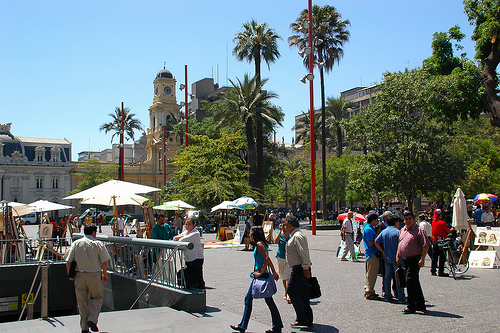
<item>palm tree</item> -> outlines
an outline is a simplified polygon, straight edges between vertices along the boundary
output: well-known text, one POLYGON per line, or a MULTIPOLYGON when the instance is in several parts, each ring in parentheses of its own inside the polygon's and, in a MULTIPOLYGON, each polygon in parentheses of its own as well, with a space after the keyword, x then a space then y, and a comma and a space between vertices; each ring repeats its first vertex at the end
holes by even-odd
MULTIPOLYGON (((130 112, 130 108, 126 107, 123 111, 124 115, 124 135, 127 140, 131 139, 134 140, 134 131, 137 130, 142 131, 143 129, 141 122, 135 118, 135 114, 130 112)), ((114 132, 111 138, 111 144, 115 136, 120 134, 121 124, 120 117, 122 112, 120 107, 115 107, 114 114, 110 112, 109 116, 112 118, 112 122, 102 124, 99 129, 100 131, 104 130, 106 134, 109 132, 114 131, 114 132)))
MULTIPOLYGON (((320 72, 321 97, 322 109, 321 107, 322 121, 322 163, 323 185, 322 205, 324 211, 326 208, 326 141, 325 106, 324 71, 330 72, 336 62, 338 64, 343 55, 343 45, 349 40, 350 34, 347 28, 350 24, 349 20, 341 21, 341 16, 333 6, 326 5, 322 7, 315 5, 312 8, 312 18, 311 27, 314 38, 315 47, 313 50, 313 56, 320 72)), ((289 26, 295 34, 288 38, 290 47, 297 46, 300 50, 304 50, 308 45, 308 31, 302 28, 308 21, 308 10, 304 9, 300 14, 296 21, 289 26)), ((309 67, 307 56, 304 60, 305 66, 309 67)))
MULTIPOLYGON (((257 23, 254 19, 243 24, 241 32, 237 33, 234 39, 236 43, 233 53, 238 60, 251 62, 254 61, 255 67, 255 73, 256 85, 260 85, 261 79, 260 66, 263 58, 270 69, 270 63, 274 63, 280 56, 278 49, 277 42, 281 38, 274 29, 268 27, 267 23, 257 23)), ((265 177, 264 166, 264 152, 263 154, 264 138, 262 124, 262 117, 259 110, 255 116, 256 128, 255 132, 257 149, 256 152, 256 169, 257 187, 264 196, 264 181, 265 177)))
POLYGON ((326 127, 328 128, 330 133, 336 133, 337 157, 339 157, 342 155, 343 133, 341 123, 342 120, 348 117, 348 113, 351 112, 354 106, 354 103, 350 101, 347 103, 343 97, 336 98, 332 97, 328 97, 326 104, 327 104, 326 109, 327 114, 325 119, 326 127))
POLYGON ((255 77, 251 79, 246 73, 242 83, 238 78, 236 83, 230 80, 233 87, 234 88, 224 94, 225 101, 229 104, 230 108, 222 108, 214 113, 214 119, 220 126, 231 125, 240 120, 244 125, 247 144, 247 163, 250 169, 249 185, 258 189, 257 175, 256 168, 257 170, 254 131, 254 123, 259 116, 262 122, 268 127, 276 124, 281 125, 281 115, 278 109, 269 103, 270 100, 277 97, 276 93, 269 91, 265 91, 261 88, 268 82, 268 79, 264 79, 258 85, 255 77))
MULTIPOLYGON (((303 117, 300 118, 298 124, 291 129, 299 133, 296 138, 296 143, 300 142, 301 140, 305 143, 309 142, 310 136, 310 114, 311 113, 302 111, 302 113, 303 117)), ((320 123, 320 114, 316 113, 314 113, 314 118, 315 132, 319 131, 318 130, 318 127, 320 123)))

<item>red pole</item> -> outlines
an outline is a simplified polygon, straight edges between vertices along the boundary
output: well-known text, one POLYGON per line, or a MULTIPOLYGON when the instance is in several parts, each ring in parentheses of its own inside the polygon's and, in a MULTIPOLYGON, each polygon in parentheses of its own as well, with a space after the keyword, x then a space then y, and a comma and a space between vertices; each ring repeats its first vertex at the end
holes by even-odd
MULTIPOLYGON (((315 182, 315 149, 314 116, 315 112, 314 111, 313 84, 312 76, 309 82, 310 98, 310 140, 311 174, 311 215, 312 231, 312 235, 316 235, 316 205, 315 182)), ((310 74, 313 75, 313 40, 312 31, 313 27, 312 14, 312 0, 308 0, 308 13, 309 27, 308 31, 309 47, 311 48, 311 52, 309 55, 309 66, 310 74)))
POLYGON ((166 149, 166 127, 164 124, 163 129, 163 160, 164 182, 164 186, 166 186, 166 149))
MULTIPOLYGON (((124 181, 124 116, 125 118, 124 111, 124 102, 122 102, 121 107, 121 122, 120 141, 120 148, 121 154, 120 158, 121 172, 121 180, 124 181)), ((122 216, 124 213, 124 206, 122 206, 122 216)))
POLYGON ((185 129, 185 146, 187 149, 188 145, 188 68, 186 64, 185 67, 185 122, 186 120, 185 129))

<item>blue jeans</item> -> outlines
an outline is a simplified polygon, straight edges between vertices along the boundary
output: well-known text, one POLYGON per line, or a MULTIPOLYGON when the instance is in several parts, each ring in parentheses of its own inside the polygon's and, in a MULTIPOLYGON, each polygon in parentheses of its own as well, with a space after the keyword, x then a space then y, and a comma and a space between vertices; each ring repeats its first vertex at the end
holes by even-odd
MULTIPOLYGON (((395 272, 398 267, 398 266, 397 262, 387 258, 385 258, 385 268, 384 283, 384 287, 385 299, 390 300, 392 300, 392 291, 391 289, 392 281, 395 275, 395 272)), ((405 301, 405 296, 404 289, 398 286, 397 287, 398 300, 402 302, 403 301, 405 301)))
MULTIPOLYGON (((241 323, 237 326, 246 330, 251 316, 253 300, 252 293, 252 285, 251 283, 245 298, 245 307, 241 323)), ((283 324, 277 307, 272 297, 267 297, 269 298, 265 298, 265 301, 270 310, 272 319, 272 329, 277 331, 283 329, 283 324)))

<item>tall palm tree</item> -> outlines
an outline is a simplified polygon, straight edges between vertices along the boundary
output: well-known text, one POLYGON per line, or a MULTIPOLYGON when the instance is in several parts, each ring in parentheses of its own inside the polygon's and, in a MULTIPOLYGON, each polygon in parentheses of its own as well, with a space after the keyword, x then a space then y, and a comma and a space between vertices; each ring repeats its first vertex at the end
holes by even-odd
MULTIPOLYGON (((296 143, 300 142, 301 140, 305 143, 309 142, 310 136, 310 114, 311 113, 302 111, 302 113, 303 117, 300 118, 298 124, 291 129, 297 132, 298 131, 299 133, 296 138, 296 143)), ((314 118, 315 130, 313 131, 317 132, 320 124, 320 114, 316 113, 314 113, 314 118)))
MULTIPOLYGON (((137 130, 142 131, 143 129, 141 122, 137 119, 135 114, 130 112, 130 108, 126 107, 123 111, 124 115, 124 133, 126 140, 130 139, 134 140, 134 131, 137 130)), ((111 139, 111 144, 115 136, 120 134, 121 124, 120 118, 121 114, 121 107, 115 107, 114 114, 110 112, 109 116, 112 118, 112 122, 102 124, 99 129, 100 131, 104 130, 106 134, 109 132, 113 132, 111 139)))
POLYGON ((347 117, 349 112, 351 112, 354 106, 354 103, 350 101, 347 103, 343 97, 336 98, 332 97, 328 97, 326 103, 326 113, 327 113, 325 121, 327 129, 332 133, 336 133, 337 157, 340 157, 342 154, 343 134, 343 130, 341 125, 341 121, 347 117))
MULTIPOLYGON (((270 69, 270 64, 275 62, 280 56, 278 49, 277 42, 281 38, 274 29, 268 27, 266 22, 258 24, 254 19, 243 24, 241 32, 237 33, 234 39, 236 43, 233 53, 239 61, 243 61, 254 62, 255 66, 255 73, 256 85, 259 85, 261 81, 261 72, 260 74, 261 61, 263 58, 270 69)), ((255 115, 256 127, 255 133, 257 149, 256 150, 256 167, 257 187, 264 196, 264 181, 265 177, 264 164, 264 155, 263 151, 264 143, 264 138, 262 124, 262 118, 259 110, 255 115)))
POLYGON ((228 108, 222 108, 214 113, 214 120, 221 126, 233 124, 239 120, 244 124, 247 144, 247 163, 250 169, 249 185, 258 189, 257 172, 256 154, 254 132, 254 127, 257 117, 260 117, 262 122, 268 126, 274 126, 270 124, 276 124, 280 125, 281 115, 277 109, 269 103, 270 100, 277 97, 276 93, 269 91, 265 91, 261 88, 268 82, 268 79, 264 79, 258 85, 255 77, 251 79, 246 73, 242 83, 238 78, 236 83, 230 80, 233 89, 223 94, 225 101, 231 106, 228 108))
MULTIPOLYGON (((343 55, 343 46, 349 39, 350 33, 347 29, 350 24, 349 20, 341 20, 341 16, 333 6, 326 5, 322 7, 315 5, 312 8, 312 18, 311 27, 314 38, 314 46, 313 55, 320 72, 321 97, 322 131, 322 165, 323 183, 322 206, 324 211, 326 208, 326 141, 325 106, 324 71, 330 72, 336 62, 338 64, 343 55)), ((303 51, 308 45, 308 31, 302 28, 308 20, 308 10, 304 9, 300 14, 296 21, 289 26, 295 34, 289 37, 288 40, 290 47, 295 46, 303 51)), ((305 66, 309 67, 307 56, 304 60, 305 66)))

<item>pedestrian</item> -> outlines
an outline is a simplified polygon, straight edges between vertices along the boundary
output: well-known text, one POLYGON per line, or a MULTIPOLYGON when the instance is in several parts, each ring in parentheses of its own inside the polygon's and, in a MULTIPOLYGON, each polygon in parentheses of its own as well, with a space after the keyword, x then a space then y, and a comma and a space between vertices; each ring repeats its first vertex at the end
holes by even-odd
POLYGON ((342 239, 345 243, 342 255, 340 261, 348 261, 348 259, 346 258, 348 251, 353 261, 359 261, 356 256, 354 245, 353 232, 353 213, 350 209, 347 216, 344 220, 341 229, 341 235, 342 239))
POLYGON ((481 205, 478 205, 472 216, 475 221, 477 226, 483 226, 482 221, 482 216, 485 210, 481 209, 481 205))
POLYGON ((276 255, 276 265, 279 277, 282 279, 285 293, 284 299, 291 303, 290 297, 288 296, 287 291, 288 280, 290 275, 291 269, 288 265, 286 259, 286 245, 289 238, 284 235, 284 231, 286 223, 286 219, 282 219, 279 225, 279 229, 276 233, 274 240, 274 244, 278 244, 278 249, 276 255))
POLYGON ((485 226, 489 226, 490 227, 494 226, 495 217, 494 216, 491 209, 487 206, 484 208, 484 212, 481 217, 482 224, 485 226))
POLYGON ((418 311, 425 312, 426 309, 424 296, 419 279, 419 269, 425 265, 425 257, 429 248, 430 244, 424 229, 419 227, 415 222, 415 218, 412 212, 405 212, 404 219, 405 226, 400 230, 398 250, 396 260, 398 264, 403 263, 406 270, 407 290, 407 301, 408 305, 403 311, 404 314, 410 314, 418 311))
POLYGON ((181 232, 182 232, 182 219, 180 218, 178 213, 175 213, 175 216, 173 221, 174 235, 174 236, 177 235, 181 232))
POLYGON ((172 240, 174 235, 172 230, 169 224, 167 222, 166 224, 165 215, 160 213, 157 217, 157 222, 154 227, 153 225, 152 232, 152 239, 168 240, 172 240))
POLYGON ((102 292, 103 288, 102 283, 107 281, 107 262, 110 258, 105 246, 99 241, 95 239, 98 227, 93 224, 84 225, 84 237, 74 241, 66 255, 66 269, 69 276, 73 260, 76 262, 76 276, 68 278, 74 282, 76 296, 80 317, 80 326, 83 333, 89 332, 89 328, 94 332, 99 331, 97 325, 102 303, 102 292))
MULTIPOLYGON (((395 276, 396 269, 399 267, 396 261, 396 257, 399 240, 399 223, 400 219, 396 216, 390 216, 387 220, 388 226, 375 238, 375 244, 382 254, 383 254, 385 267, 384 282, 384 300, 391 302, 393 301, 393 297, 391 288, 391 284, 395 276)), ((405 303, 406 301, 403 287, 396 286, 398 303, 405 303)))
POLYGON ((99 233, 102 233, 102 226, 104 218, 102 214, 103 213, 99 213, 96 219, 96 220, 98 227, 99 233))
MULTIPOLYGON (((255 262, 254 267, 254 272, 250 274, 253 279, 258 278, 268 278, 271 273, 276 281, 279 277, 268 254, 268 248, 266 239, 262 227, 258 226, 254 226, 251 228, 250 235, 251 241, 255 248, 254 253, 254 258, 255 262), (269 273, 268 267, 272 269, 269 273)), ((245 307, 242 319, 239 325, 230 325, 231 329, 241 332, 245 332, 251 315, 253 303, 252 288, 252 282, 245 297, 245 307)), ((272 319, 272 328, 266 331, 266 333, 277 332, 282 332, 283 324, 277 307, 272 296, 265 298, 265 301, 270 310, 272 319)))
POLYGON ((431 268, 431 275, 437 275, 443 277, 447 277, 450 275, 444 272, 444 267, 446 259, 446 256, 441 246, 440 247, 440 242, 450 234, 455 228, 449 229, 444 220, 442 220, 442 213, 441 209, 436 209, 434 212, 432 224, 432 241, 433 239, 432 248, 433 254, 431 268))
POLYGON ((287 222, 284 229, 285 236, 289 238, 286 247, 286 257, 288 264, 291 269, 290 277, 288 283, 287 291, 296 314, 296 321, 290 326, 295 327, 303 326, 308 327, 313 327, 313 312, 310 303, 310 299, 309 280, 311 276, 311 272, 310 268, 311 264, 307 238, 299 228, 299 220, 293 215, 286 219, 287 222))
MULTIPOLYGON (((419 221, 418 225, 420 228, 424 228, 424 229, 429 240, 430 244, 432 244, 432 224, 427 221, 426 218, 426 214, 422 213, 418 216, 419 221)), ((430 259, 432 260, 433 255, 432 246, 430 246, 429 249, 428 254, 430 259)))
POLYGON ((125 233, 126 233, 125 226, 125 221, 123 217, 123 215, 119 215, 117 219, 118 234, 119 236, 124 237, 125 233))
MULTIPOLYGON (((195 223, 193 218, 190 217, 185 220, 185 230, 180 234, 174 237, 174 240, 193 243, 193 249, 185 251, 184 260, 187 268, 184 271, 186 280, 189 284, 190 287, 205 289, 205 283, 203 277, 203 270, 204 258, 200 235, 199 231, 195 227, 195 223)), ((165 226, 171 227, 167 225, 165 226)))
POLYGON ((365 250, 365 256, 366 260, 365 265, 366 276, 364 297, 370 300, 379 300, 379 295, 375 293, 374 289, 376 281, 379 268, 379 259, 376 254, 380 252, 375 244, 375 240, 377 235, 375 228, 379 223, 377 213, 372 212, 367 215, 367 223, 363 230, 363 239, 365 250))

